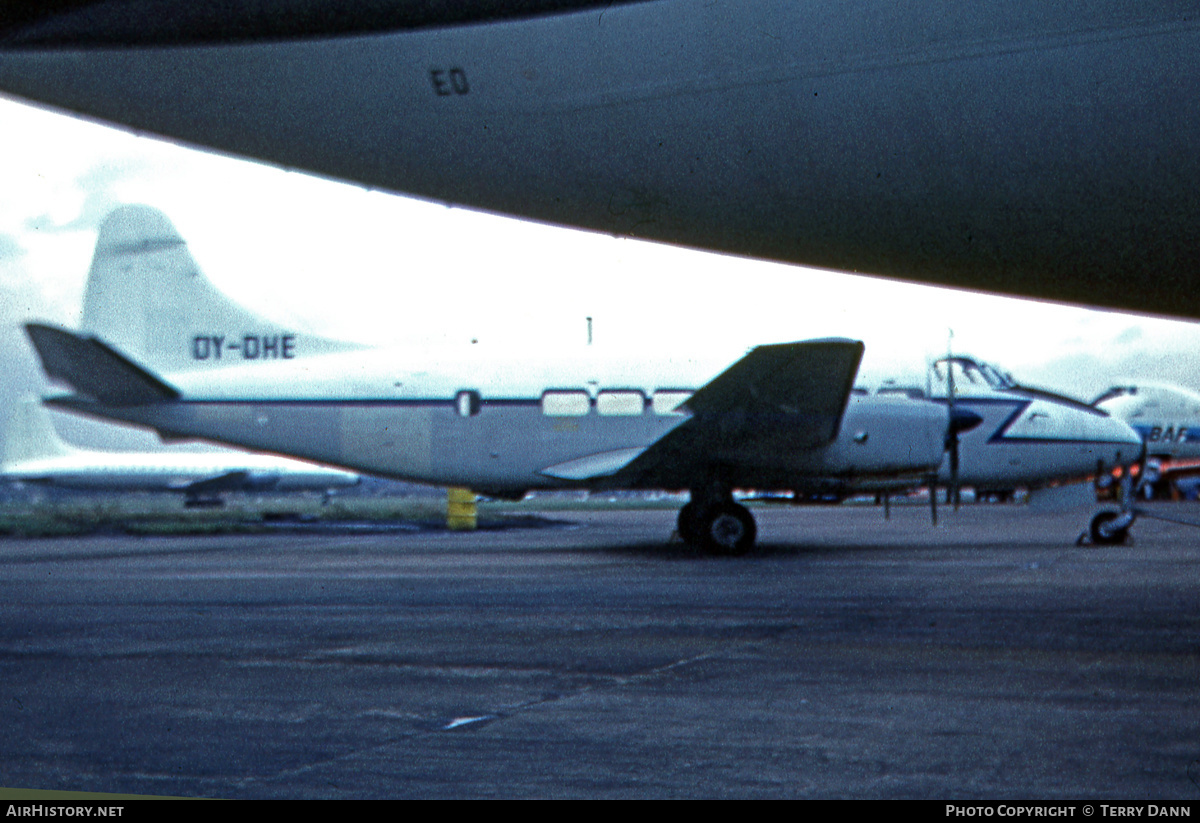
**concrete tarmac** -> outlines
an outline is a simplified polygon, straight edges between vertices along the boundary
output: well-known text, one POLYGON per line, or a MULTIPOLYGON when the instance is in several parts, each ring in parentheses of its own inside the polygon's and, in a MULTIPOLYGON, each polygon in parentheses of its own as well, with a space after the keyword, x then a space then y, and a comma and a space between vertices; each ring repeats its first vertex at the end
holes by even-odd
MULTIPOLYGON (((0 786, 226 798, 741 797, 1196 799, 1200 797, 1200 543, 1196 529, 1143 519, 1130 546, 1097 549, 1073 545, 1085 516, 1040 514, 1023 507, 972 505, 931 528, 926 510, 831 507, 759 510, 760 548, 746 558, 712 559, 669 542, 674 512, 555 513, 556 525, 463 533, 346 526, 250 535, 0 540, 0 786)), ((1200 521, 1200 507, 1175 503, 1159 510, 1200 521)))

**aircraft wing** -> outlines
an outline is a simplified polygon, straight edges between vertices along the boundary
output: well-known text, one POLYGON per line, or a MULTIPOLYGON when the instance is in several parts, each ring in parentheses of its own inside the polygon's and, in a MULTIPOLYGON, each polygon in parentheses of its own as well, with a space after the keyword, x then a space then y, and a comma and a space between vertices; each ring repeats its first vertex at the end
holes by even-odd
POLYGON ((86 338, 56 327, 30 323, 25 327, 49 377, 67 383, 76 391, 107 405, 136 405, 178 399, 179 392, 139 366, 121 355, 96 338, 86 338))
POLYGON ((778 463, 778 454, 820 448, 836 438, 864 349, 862 342, 833 339, 757 347, 696 392, 683 408, 691 417, 613 474, 612 478, 639 486, 678 487, 692 485, 693 478, 708 476, 714 471, 731 473, 734 481, 742 468, 778 463))
POLYGON ((804 417, 811 423, 809 448, 834 440, 864 349, 863 343, 847 340, 822 340, 758 347, 697 391, 685 405, 698 418, 726 419, 735 415, 763 417, 784 414, 804 417))

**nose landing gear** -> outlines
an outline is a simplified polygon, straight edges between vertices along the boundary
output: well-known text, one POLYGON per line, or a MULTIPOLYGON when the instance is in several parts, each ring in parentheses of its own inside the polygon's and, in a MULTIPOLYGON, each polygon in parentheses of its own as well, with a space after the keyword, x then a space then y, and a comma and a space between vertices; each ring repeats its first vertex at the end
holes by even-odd
POLYGON ((1103 511, 1098 513, 1092 518, 1089 529, 1089 536, 1093 545, 1120 545, 1126 542, 1129 535, 1129 529, 1135 518, 1133 511, 1123 512, 1103 511))
POLYGON ((1086 537, 1090 537, 1090 543, 1094 546, 1122 545, 1127 541, 1130 529, 1138 514, 1133 505, 1135 499, 1145 478, 1144 452, 1139 473, 1139 485, 1135 488, 1132 477, 1131 467, 1127 467, 1122 474, 1119 489, 1120 511, 1109 510, 1098 512, 1091 520, 1088 530, 1079 537, 1077 544, 1082 545, 1086 537))

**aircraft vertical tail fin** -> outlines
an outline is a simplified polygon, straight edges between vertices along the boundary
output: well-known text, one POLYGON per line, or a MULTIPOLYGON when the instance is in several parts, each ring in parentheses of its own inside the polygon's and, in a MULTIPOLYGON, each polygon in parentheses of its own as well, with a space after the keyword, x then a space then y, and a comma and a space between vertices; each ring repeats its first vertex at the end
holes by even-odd
POLYGON ((14 406, 7 430, 0 467, 8 467, 32 459, 69 455, 78 451, 64 442, 54 428, 48 412, 35 397, 25 397, 14 406))
POLYGON ((233 364, 244 360, 285 359, 357 348, 355 344, 340 342, 286 328, 247 310, 220 292, 201 272, 182 237, 164 214, 148 206, 122 206, 108 215, 100 229, 84 295, 82 330, 103 340, 155 371, 164 372, 233 364))

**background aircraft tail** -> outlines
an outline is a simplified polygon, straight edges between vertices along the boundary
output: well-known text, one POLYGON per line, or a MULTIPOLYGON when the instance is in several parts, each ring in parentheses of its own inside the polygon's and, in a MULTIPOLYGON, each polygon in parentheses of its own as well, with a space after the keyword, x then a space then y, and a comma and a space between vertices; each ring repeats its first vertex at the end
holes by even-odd
POLYGON ((35 397, 25 397, 13 406, 13 413, 9 422, 0 465, 0 470, 33 459, 69 455, 78 451, 61 440, 53 426, 48 412, 35 397))
POLYGON ((233 364, 248 360, 288 359, 356 348, 355 344, 335 341, 287 328, 247 310, 224 295, 202 274, 178 231, 164 214, 148 206, 123 206, 110 213, 101 225, 84 295, 82 328, 155 371, 173 371, 233 364))

